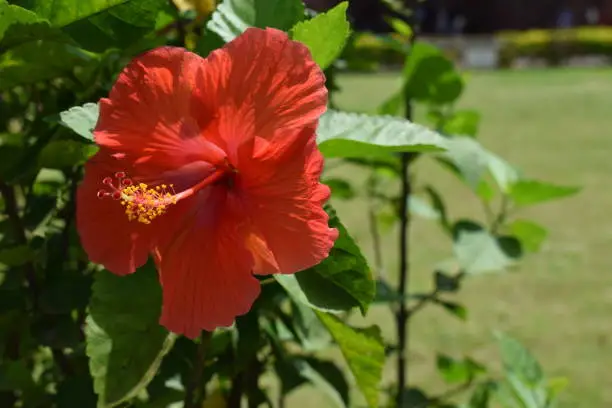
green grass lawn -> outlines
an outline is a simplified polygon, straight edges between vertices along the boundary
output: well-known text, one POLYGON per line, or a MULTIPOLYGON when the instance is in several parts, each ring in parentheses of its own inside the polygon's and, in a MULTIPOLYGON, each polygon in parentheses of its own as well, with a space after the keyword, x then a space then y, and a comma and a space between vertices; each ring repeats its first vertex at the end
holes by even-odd
MULTIPOLYGON (((612 154, 612 72, 597 70, 544 70, 532 71, 471 73, 459 107, 478 109, 483 118, 479 139, 488 148, 515 164, 531 177, 562 184, 583 186, 583 192, 571 198, 535 207, 523 214, 549 228, 549 239, 540 253, 528 256, 517 271, 470 278, 456 299, 469 309, 469 321, 462 322, 431 306, 416 316, 411 327, 410 362, 410 380, 412 384, 440 390, 443 386, 435 370, 434 356, 437 349, 457 356, 468 354, 488 364, 497 364, 498 358, 492 330, 503 330, 523 341, 538 357, 549 375, 569 377, 571 386, 566 390, 561 407, 612 407, 612 154)), ((451 255, 450 245, 436 225, 430 221, 416 219, 411 234, 413 271, 411 285, 414 291, 429 289, 432 266, 451 255)), ((338 79, 343 90, 335 99, 342 109, 364 111, 373 109, 396 89, 400 82, 394 74, 344 75, 338 79)), ((443 192, 452 217, 481 216, 480 207, 469 191, 456 180, 425 159, 416 168, 418 181, 432 183, 443 192)), ((339 214, 370 257, 371 243, 364 218, 365 202, 357 200, 336 203, 339 214)), ((391 314, 382 307, 374 307, 368 317, 367 321, 379 323, 388 339, 394 339, 394 327, 391 314)), ((386 269, 392 278, 397 267, 396 232, 391 230, 385 238, 386 269)), ((359 183, 359 172, 345 170, 344 175, 359 183)), ((385 372, 386 381, 393 379, 393 365, 389 364, 385 372)))

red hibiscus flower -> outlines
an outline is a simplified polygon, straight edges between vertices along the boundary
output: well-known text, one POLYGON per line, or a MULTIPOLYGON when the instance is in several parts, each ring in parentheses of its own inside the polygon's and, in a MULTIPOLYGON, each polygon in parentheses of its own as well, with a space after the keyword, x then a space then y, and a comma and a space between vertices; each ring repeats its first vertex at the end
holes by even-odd
POLYGON ((330 190, 319 182, 323 161, 314 138, 319 116, 326 110, 327 95, 323 74, 313 61, 307 48, 278 30, 253 28, 204 59, 181 48, 162 47, 143 54, 131 62, 119 76, 108 98, 100 100, 100 116, 93 135, 101 150, 86 163, 84 179, 77 192, 77 224, 82 244, 90 259, 118 275, 131 274, 152 255, 157 265, 163 290, 163 305, 160 323, 172 331, 194 338, 202 331, 231 325, 236 316, 246 313, 260 292, 258 280, 253 276, 277 273, 291 274, 315 265, 328 256, 338 232, 330 228, 322 204, 329 198, 330 190))

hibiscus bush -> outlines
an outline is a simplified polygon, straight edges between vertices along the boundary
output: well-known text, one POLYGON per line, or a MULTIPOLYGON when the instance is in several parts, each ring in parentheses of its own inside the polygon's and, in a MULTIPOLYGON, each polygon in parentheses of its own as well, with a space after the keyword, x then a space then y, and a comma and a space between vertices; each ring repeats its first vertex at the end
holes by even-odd
MULTIPOLYGON (((402 87, 374 113, 355 113, 332 108, 339 59, 363 58, 354 52, 342 54, 351 36, 345 1, 325 13, 315 14, 299 0, 168 1, 164 0, 0 0, 0 407, 182 407, 299 406, 289 395, 303 385, 312 385, 336 406, 403 407, 452 406, 457 391, 471 408, 487 407, 492 396, 507 406, 545 407, 552 403, 560 383, 548 380, 536 360, 514 339, 499 333, 503 375, 488 374, 483 363, 440 354, 436 366, 452 388, 440 394, 412 388, 407 384, 406 328, 412 315, 428 304, 437 305, 465 320, 466 309, 447 298, 468 276, 512 267, 525 252, 537 251, 547 231, 533 221, 512 217, 522 207, 573 194, 577 189, 530 179, 477 142, 478 113, 453 108, 464 87, 463 78, 437 49, 417 41, 400 46, 406 57, 402 87), (381 224, 398 223, 402 247, 397 284, 382 278, 380 256, 369 263, 332 206, 334 199, 350 199, 358 194, 368 199, 376 254, 381 224), (434 218, 447 233, 456 257, 435 270, 432 292, 418 295, 408 292, 409 253, 419 248, 407 241, 411 215, 434 218), (485 207, 488 222, 449 219, 442 193, 429 184, 415 184, 413 163, 424 158, 434 160, 467 184, 485 207), (355 325, 355 314, 366 316, 373 303, 388 305, 397 322, 397 340, 383 339, 379 326, 355 325), (327 175, 332 164, 365 167, 369 176, 361 188, 352 185, 356 180, 327 175), (397 379, 381 383, 385 360, 397 360, 397 379), (429 123, 413 123, 412 109, 420 105, 428 111, 429 123)), ((409 28, 395 22, 404 38, 409 28)))

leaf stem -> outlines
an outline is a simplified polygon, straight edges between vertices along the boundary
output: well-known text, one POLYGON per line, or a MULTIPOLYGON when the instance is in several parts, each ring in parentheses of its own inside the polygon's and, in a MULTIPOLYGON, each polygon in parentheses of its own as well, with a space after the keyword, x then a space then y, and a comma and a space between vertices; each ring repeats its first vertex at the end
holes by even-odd
POLYGON ((205 396, 205 391, 201 384, 206 358, 206 353, 212 337, 212 332, 202 331, 200 338, 200 342, 197 349, 197 356, 190 380, 186 388, 184 403, 184 408, 196 408, 200 406, 205 396))

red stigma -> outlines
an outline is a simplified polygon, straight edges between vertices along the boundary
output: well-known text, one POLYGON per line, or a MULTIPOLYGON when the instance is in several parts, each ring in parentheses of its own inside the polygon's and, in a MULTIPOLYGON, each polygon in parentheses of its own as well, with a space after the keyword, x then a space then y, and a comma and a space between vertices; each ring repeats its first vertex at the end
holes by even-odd
POLYGON ((102 199, 108 196, 110 194, 107 191, 103 190, 98 190, 97 193, 97 197, 98 199, 102 199))
POLYGON ((104 184, 108 185, 112 185, 113 179, 110 177, 105 177, 102 182, 104 184))
POLYGON ((119 179, 125 178, 126 177, 126 173, 124 172, 117 172, 116 174, 115 172, 115 177, 119 179))

